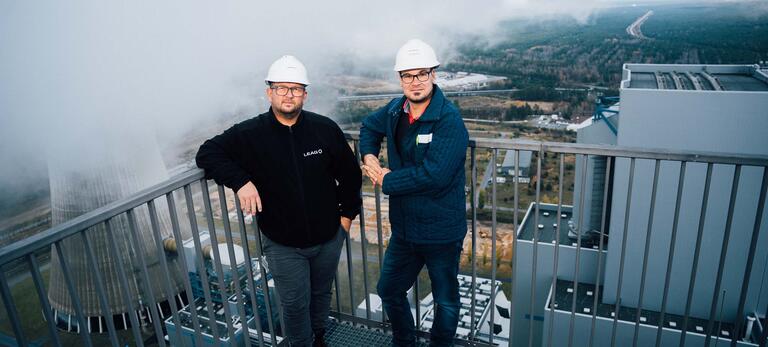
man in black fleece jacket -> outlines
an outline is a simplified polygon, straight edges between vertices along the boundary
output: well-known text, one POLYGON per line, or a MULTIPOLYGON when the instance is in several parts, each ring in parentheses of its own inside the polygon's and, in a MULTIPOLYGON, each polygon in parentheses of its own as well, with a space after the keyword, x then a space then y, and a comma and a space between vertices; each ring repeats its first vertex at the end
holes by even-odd
POLYGON ((236 191, 244 213, 251 214, 259 213, 258 224, 264 235, 263 248, 280 297, 286 327, 286 335, 293 346, 324 346, 323 335, 330 308, 331 286, 338 262, 342 245, 352 221, 360 212, 362 201, 360 195, 362 176, 355 157, 338 125, 329 118, 301 109, 306 98, 307 77, 304 65, 292 56, 284 56, 271 65, 268 73, 266 94, 272 106, 267 112, 238 124, 205 142, 200 148, 196 156, 197 165, 205 171, 207 177, 236 191))

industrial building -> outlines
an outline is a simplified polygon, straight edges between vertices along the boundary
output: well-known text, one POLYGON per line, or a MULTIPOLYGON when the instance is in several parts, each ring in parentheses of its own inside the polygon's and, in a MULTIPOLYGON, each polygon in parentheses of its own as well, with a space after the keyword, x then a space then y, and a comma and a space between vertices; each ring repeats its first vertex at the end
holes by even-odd
MULTIPOLYGON (((736 330, 736 326, 752 328, 755 317, 765 317, 768 286, 764 286, 768 248, 755 246, 768 244, 768 227, 758 222, 767 218, 757 215, 763 170, 760 166, 699 164, 697 156, 682 162, 589 155, 577 157, 573 214, 568 206, 559 207, 568 213, 553 221, 558 205, 531 204, 518 232, 519 245, 515 261, 515 279, 531 278, 535 286, 516 284, 515 305, 519 309, 513 341, 522 343, 532 337, 535 346, 543 343, 612 345, 647 344, 679 345, 683 333, 686 346, 702 345, 706 336, 730 341, 738 332, 739 346, 755 345, 754 330, 736 330), (554 267, 553 235, 558 234, 558 267, 554 267), (555 227, 568 220, 569 228, 555 227)), ((768 156, 768 75, 756 65, 661 65, 625 64, 619 102, 604 108, 578 132, 577 141, 582 144, 614 145, 643 152, 694 151, 735 158, 746 155, 768 156)))

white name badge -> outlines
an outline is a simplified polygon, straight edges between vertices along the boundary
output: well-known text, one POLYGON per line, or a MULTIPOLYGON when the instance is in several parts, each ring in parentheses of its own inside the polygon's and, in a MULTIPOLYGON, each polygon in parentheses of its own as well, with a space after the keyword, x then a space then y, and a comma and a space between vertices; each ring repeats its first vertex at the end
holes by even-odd
POLYGON ((432 140, 432 133, 428 133, 430 134, 421 134, 417 135, 416 142, 418 144, 426 144, 431 142, 432 140))

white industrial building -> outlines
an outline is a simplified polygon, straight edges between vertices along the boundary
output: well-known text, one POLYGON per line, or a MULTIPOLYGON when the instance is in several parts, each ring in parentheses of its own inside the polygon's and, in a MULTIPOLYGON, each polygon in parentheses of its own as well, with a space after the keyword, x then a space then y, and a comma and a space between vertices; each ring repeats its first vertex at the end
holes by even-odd
MULTIPOLYGON (((566 345, 573 334, 573 345, 587 345, 592 331, 594 346, 615 345, 654 345, 658 324, 663 324, 660 342, 663 346, 679 344, 683 317, 688 317, 686 346, 703 345, 705 324, 711 320, 714 301, 716 328, 712 336, 730 344, 734 325, 748 326, 749 316, 765 317, 768 293, 766 274, 768 247, 757 247, 751 260, 747 256, 754 230, 763 170, 760 166, 712 164, 706 211, 701 211, 708 165, 693 158, 686 162, 660 160, 656 173, 656 160, 620 158, 608 162, 604 156, 588 155, 585 186, 581 189, 584 161, 577 157, 573 214, 559 221, 547 221, 543 213, 551 214, 557 206, 539 204, 538 226, 571 222, 571 236, 578 232, 583 235, 578 264, 575 260, 576 239, 568 236, 567 228, 541 229, 537 247, 531 241, 536 208, 532 203, 518 232, 519 246, 516 251, 515 279, 531 278, 534 284, 516 285, 514 344, 526 344, 530 336, 534 344, 566 345), (556 292, 552 291, 553 243, 560 239, 556 292), (602 247, 590 235, 600 235, 603 210, 606 214, 605 242, 602 247), (597 318, 593 324, 592 300, 595 289, 600 290, 597 318), (617 326, 613 326, 613 310, 600 307, 615 307, 622 307, 617 326), (747 289, 742 314, 738 309, 743 282, 747 289), (538 272, 531 274, 533 248, 539 250, 536 262, 538 272), (639 331, 635 332, 635 316, 642 297, 639 331), (654 179, 658 180, 655 201, 651 201, 654 179), (751 273, 744 275, 747 262, 752 262, 751 273), (669 250, 675 226, 675 249, 669 250), (571 313, 571 300, 577 301, 576 313, 571 313), (725 250, 722 267, 720 262, 721 250, 725 250), (608 196, 607 206, 603 206, 603 196, 608 196), (599 269, 597 255, 603 256, 599 269), (573 293, 576 280, 579 293, 573 293), (698 241, 700 254, 695 256, 698 241)), ((577 142, 657 152, 671 151, 709 153, 726 157, 744 155, 768 156, 768 75, 756 65, 664 65, 624 64, 619 103, 612 110, 578 130, 577 142)), ((768 244, 768 227, 763 223, 757 231, 759 246, 768 244)), ((737 342, 739 346, 755 345, 748 339, 737 342)), ((764 210, 762 220, 768 219, 764 210)))

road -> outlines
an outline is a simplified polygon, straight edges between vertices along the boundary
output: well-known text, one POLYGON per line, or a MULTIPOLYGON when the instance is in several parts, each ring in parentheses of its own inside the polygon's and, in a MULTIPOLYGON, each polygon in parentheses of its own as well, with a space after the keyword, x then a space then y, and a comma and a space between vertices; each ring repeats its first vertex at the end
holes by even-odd
POLYGON ((641 27, 644 22, 652 15, 654 11, 650 10, 636 20, 630 25, 626 28, 626 32, 630 35, 636 38, 643 39, 647 38, 642 34, 641 27))

